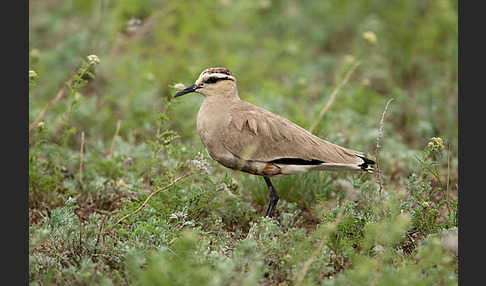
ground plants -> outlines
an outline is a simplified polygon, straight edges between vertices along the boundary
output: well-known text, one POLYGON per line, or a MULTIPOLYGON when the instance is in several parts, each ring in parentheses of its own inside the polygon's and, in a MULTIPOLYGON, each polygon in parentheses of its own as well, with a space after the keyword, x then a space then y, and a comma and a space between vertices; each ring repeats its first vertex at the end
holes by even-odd
POLYGON ((458 174, 457 169, 457 2, 446 1, 175 1, 34 1, 30 1, 29 71, 29 282, 33 285, 371 285, 457 285, 458 174), (363 151, 379 162, 380 174, 310 173, 273 180, 281 199, 274 219, 261 218, 267 201, 267 190, 259 177, 229 171, 208 158, 195 131, 195 118, 201 99, 194 95, 180 102, 172 97, 178 86, 194 82, 194 74, 209 66, 228 66, 237 76, 242 98, 289 118, 328 140, 363 151))

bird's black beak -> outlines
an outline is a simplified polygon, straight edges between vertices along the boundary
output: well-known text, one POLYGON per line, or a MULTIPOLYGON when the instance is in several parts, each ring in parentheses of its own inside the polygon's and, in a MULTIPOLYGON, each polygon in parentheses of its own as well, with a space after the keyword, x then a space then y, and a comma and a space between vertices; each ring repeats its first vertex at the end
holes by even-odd
POLYGON ((194 92, 198 87, 198 86, 194 84, 178 92, 174 95, 174 97, 178 97, 188 93, 194 92))

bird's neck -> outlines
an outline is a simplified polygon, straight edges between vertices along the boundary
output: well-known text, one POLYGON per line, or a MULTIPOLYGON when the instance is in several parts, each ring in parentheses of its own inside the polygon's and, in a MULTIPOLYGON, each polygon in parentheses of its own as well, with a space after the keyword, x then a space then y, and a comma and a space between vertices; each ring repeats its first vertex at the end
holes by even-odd
POLYGON ((240 100, 238 93, 236 89, 232 90, 226 90, 217 94, 217 95, 206 96, 204 101, 208 103, 222 105, 228 104, 234 101, 240 100))

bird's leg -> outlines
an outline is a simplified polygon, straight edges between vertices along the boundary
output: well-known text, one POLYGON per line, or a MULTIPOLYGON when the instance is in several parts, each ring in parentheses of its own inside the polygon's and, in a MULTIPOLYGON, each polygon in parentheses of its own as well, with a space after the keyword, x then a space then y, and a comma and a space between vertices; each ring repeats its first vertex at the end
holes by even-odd
POLYGON ((278 194, 275 188, 271 182, 269 178, 264 176, 264 179, 266 183, 269 190, 269 201, 267 209, 265 215, 265 217, 271 217, 273 214, 275 208, 279 199, 278 194))

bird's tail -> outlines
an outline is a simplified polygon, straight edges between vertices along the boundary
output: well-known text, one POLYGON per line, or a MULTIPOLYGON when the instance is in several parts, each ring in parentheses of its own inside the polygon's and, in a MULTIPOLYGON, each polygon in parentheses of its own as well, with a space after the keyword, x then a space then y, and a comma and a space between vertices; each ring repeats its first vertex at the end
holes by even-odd
POLYGON ((375 166, 376 162, 363 156, 359 156, 364 162, 359 165, 358 165, 361 169, 370 173, 373 173, 375 168, 374 164, 375 166))

